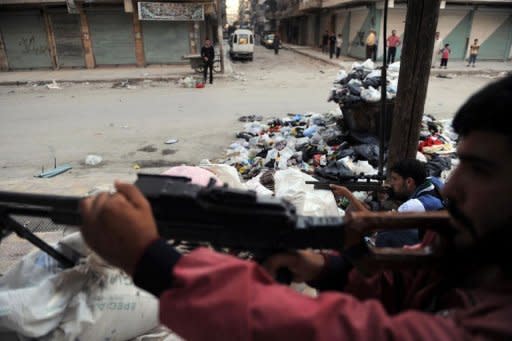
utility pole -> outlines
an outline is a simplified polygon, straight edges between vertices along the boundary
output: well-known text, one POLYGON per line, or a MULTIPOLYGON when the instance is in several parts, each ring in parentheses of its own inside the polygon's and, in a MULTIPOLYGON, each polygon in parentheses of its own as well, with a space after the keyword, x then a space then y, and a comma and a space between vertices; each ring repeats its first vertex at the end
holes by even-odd
POLYGON ((407 158, 415 158, 417 150, 422 117, 424 113, 424 106, 428 87, 434 43, 434 39, 439 15, 440 0, 409 0, 407 4, 407 11, 397 94, 395 101, 391 134, 388 153, 388 169, 397 161, 407 158))
POLYGON ((217 0, 215 6, 216 4, 217 18, 217 38, 219 46, 220 59, 221 67, 221 73, 225 73, 224 58, 223 37, 223 22, 222 17, 223 19, 222 12, 222 0, 217 0))

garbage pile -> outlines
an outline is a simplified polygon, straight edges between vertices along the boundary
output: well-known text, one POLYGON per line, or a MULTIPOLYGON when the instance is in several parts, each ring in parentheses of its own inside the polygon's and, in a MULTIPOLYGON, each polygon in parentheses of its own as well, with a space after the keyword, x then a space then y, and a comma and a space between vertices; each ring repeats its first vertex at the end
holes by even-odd
MULTIPOLYGON (((381 71, 370 59, 362 63, 354 63, 350 72, 341 69, 336 76, 329 100, 337 103, 339 108, 328 113, 289 113, 286 117, 271 119, 264 123, 260 115, 247 115, 240 118, 240 122, 246 122, 242 131, 236 133, 237 140, 230 145, 226 152, 226 158, 221 162, 234 166, 245 181, 269 169, 280 170, 295 167, 308 174, 334 181, 363 174, 369 177, 378 173, 380 143, 376 133, 377 117, 379 113, 369 111, 379 107, 376 103, 381 99, 381 71), (358 115, 366 116, 359 120, 358 115), (357 106, 358 110, 351 110, 357 106)), ((429 168, 431 175, 440 176, 442 172, 450 170, 452 165, 451 158, 454 154, 453 141, 456 137, 444 126, 449 126, 450 122, 441 122, 426 114, 423 119, 418 151, 418 158, 431 164, 429 168)), ((387 71, 386 88, 388 102, 396 98, 400 62, 390 64, 387 71)))
MULTIPOLYGON (((334 82, 334 86, 331 90, 328 101, 333 101, 338 104, 343 108, 348 107, 360 102, 373 103, 379 102, 381 98, 381 92, 380 88, 382 84, 381 75, 381 70, 376 68, 372 60, 369 59, 362 63, 353 63, 351 70, 348 74, 344 69, 339 70, 334 82)), ((388 66, 386 78, 386 86, 387 100, 395 99, 397 90, 400 62, 396 62, 388 66)))
MULTIPOLYGON (((293 167, 319 178, 330 180, 337 180, 342 177, 377 174, 379 158, 379 140, 370 134, 349 132, 345 129, 343 115, 340 109, 326 113, 289 114, 282 118, 272 118, 266 122, 254 121, 245 123, 242 131, 236 133, 237 138, 226 151, 226 157, 220 162, 235 167, 243 179, 248 180, 267 170, 282 170, 293 167)), ((450 170, 452 166, 452 158, 455 152, 453 140, 457 137, 448 128, 450 121, 442 122, 429 115, 424 115, 418 148, 418 158, 428 164, 430 175, 441 176, 441 172, 450 170)), ((246 115, 241 121, 247 122, 246 115)))

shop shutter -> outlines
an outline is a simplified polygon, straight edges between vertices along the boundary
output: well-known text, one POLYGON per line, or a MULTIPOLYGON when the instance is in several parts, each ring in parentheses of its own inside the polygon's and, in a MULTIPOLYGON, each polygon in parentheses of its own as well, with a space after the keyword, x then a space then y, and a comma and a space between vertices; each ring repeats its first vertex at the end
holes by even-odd
POLYGON ((61 10, 49 10, 50 19, 55 39, 57 55, 57 63, 59 67, 84 67, 84 53, 81 39, 80 24, 80 16, 76 14, 68 14, 65 8, 61 10))
POLYGON ((189 54, 189 27, 191 24, 187 22, 148 21, 143 21, 142 26, 144 41, 145 61, 149 64, 174 63, 179 63, 184 62, 182 56, 189 54))
POLYGON ((110 9, 100 7, 86 10, 88 19, 92 43, 96 64, 101 65, 136 64, 135 53, 135 46, 133 34, 133 22, 131 13, 125 13, 122 7, 110 9))
POLYGON ((49 51, 47 33, 42 15, 38 9, 33 11, 7 12, 0 13, 0 28, 4 40, 5 48, 10 69, 48 68, 52 67, 49 51))

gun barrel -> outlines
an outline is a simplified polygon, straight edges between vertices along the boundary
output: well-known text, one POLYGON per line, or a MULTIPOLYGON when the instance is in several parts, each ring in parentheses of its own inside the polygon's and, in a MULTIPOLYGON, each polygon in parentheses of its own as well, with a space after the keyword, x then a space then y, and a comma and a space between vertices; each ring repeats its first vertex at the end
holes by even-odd
POLYGON ((82 198, 75 196, 64 196, 40 194, 11 192, 5 191, 0 191, 0 205, 1 213, 32 216, 45 217, 51 218, 54 222, 63 224, 74 225, 79 225, 81 221, 79 211, 79 203, 82 198))

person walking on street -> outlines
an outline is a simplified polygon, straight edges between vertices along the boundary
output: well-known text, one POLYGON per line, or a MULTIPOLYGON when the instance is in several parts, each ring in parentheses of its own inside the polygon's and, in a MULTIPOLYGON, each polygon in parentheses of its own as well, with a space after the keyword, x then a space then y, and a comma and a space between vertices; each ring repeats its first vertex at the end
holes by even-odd
POLYGON ((375 62, 376 60, 377 44, 376 33, 374 29, 370 30, 369 34, 366 40, 366 59, 370 59, 375 62))
POLYGON ((435 66, 437 62, 437 56, 443 45, 443 38, 440 37, 440 32, 436 32, 435 35, 434 47, 433 51, 432 62, 432 68, 435 68, 435 66))
POLYGON ((330 59, 332 59, 335 52, 336 40, 336 36, 334 32, 330 32, 332 33, 329 36, 329 55, 330 59))
POLYGON ((341 34, 338 34, 338 35, 336 39, 336 58, 338 59, 340 57, 342 44, 343 44, 343 39, 341 34))
POLYGON ((447 69, 447 65, 450 53, 451 53, 451 49, 449 47, 450 44, 445 44, 443 50, 442 48, 439 52, 441 55, 441 61, 440 68, 442 68, 444 66, 445 69, 447 69))
POLYGON ((205 84, 207 80, 207 74, 209 68, 210 81, 209 82, 211 85, 213 82, 213 66, 215 54, 214 49, 211 42, 207 37, 205 40, 204 46, 201 49, 201 56, 204 62, 203 79, 205 84))
POLYGON ((274 36, 273 45, 274 51, 276 56, 277 54, 278 56, 280 45, 280 39, 279 34, 276 33, 274 36))
POLYGON ((322 53, 327 53, 328 49, 329 34, 327 29, 323 34, 322 39, 322 53))
POLYGON ((469 60, 467 66, 468 68, 472 63, 472 67, 475 67, 475 63, 479 52, 480 45, 478 45, 478 39, 474 39, 474 41, 473 45, 470 46, 470 51, 469 60))
POLYGON ((387 62, 388 64, 396 62, 395 61, 396 51, 398 46, 401 44, 400 37, 396 35, 396 30, 392 30, 392 35, 387 38, 388 55, 387 62))

